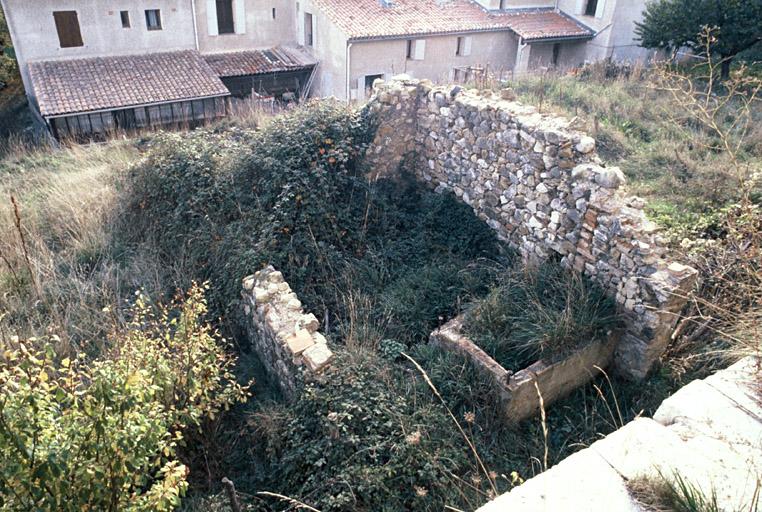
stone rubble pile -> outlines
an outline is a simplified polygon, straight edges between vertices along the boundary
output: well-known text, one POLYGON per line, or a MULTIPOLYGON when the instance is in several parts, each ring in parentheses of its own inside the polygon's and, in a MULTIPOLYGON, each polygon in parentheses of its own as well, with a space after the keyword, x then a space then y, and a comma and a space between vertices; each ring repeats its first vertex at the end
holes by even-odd
POLYGON ((244 278, 242 292, 245 314, 248 319, 247 328, 249 338, 270 375, 276 379, 280 386, 287 394, 292 395, 300 378, 315 378, 332 362, 333 354, 327 344, 326 338, 318 331, 320 323, 312 313, 304 313, 301 302, 284 279, 282 273, 269 266, 264 269, 244 278))
POLYGON ((528 260, 545 259, 557 253, 565 264, 597 281, 614 297, 628 317, 627 329, 615 357, 618 368, 631 378, 643 378, 666 347, 677 316, 696 280, 696 270, 667 260, 665 242, 643 212, 643 200, 622 194, 625 176, 617 167, 606 167, 595 151, 595 140, 573 129, 565 118, 537 113, 535 108, 511 101, 489 91, 465 90, 458 86, 432 86, 430 82, 404 78, 386 83, 378 81, 367 107, 378 122, 378 131, 368 152, 373 178, 398 175, 402 162, 414 157, 416 177, 440 192, 450 191, 473 208, 476 214, 528 260))

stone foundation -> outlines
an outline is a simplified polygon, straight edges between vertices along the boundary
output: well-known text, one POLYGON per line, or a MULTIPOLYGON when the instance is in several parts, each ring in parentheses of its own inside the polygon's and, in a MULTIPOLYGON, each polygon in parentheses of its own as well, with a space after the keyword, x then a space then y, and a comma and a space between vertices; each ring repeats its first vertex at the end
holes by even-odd
POLYGON ((244 311, 248 320, 246 327, 250 341, 268 372, 278 383, 286 395, 292 396, 300 380, 319 377, 320 373, 330 364, 333 355, 327 344, 326 338, 318 331, 319 323, 316 317, 311 313, 305 314, 301 303, 280 272, 269 266, 264 269, 243 279, 242 295, 244 311))
POLYGON ((574 352, 556 362, 538 361, 526 368, 514 373, 505 369, 472 341, 462 333, 463 321, 461 317, 457 317, 433 332, 429 342, 444 349, 460 353, 469 358, 479 372, 489 377, 500 398, 501 406, 507 423, 515 423, 533 416, 538 412, 540 405, 537 389, 538 386, 546 408, 578 387, 589 381, 611 362, 618 339, 618 335, 612 333, 607 339, 588 343, 574 352))
POLYGON ((679 314, 696 280, 696 270, 671 261, 654 224, 645 218, 642 199, 623 195, 624 176, 618 168, 606 167, 595 152, 595 140, 575 130, 567 119, 538 113, 534 108, 511 101, 510 90, 499 94, 462 89, 458 86, 434 87, 428 82, 401 78, 385 84, 379 80, 366 108, 374 115, 379 127, 367 155, 373 168, 371 178, 396 175, 402 162, 413 158, 416 177, 438 191, 451 191, 528 260, 544 259, 556 254, 565 265, 589 276, 613 296, 626 316, 626 331, 616 349, 615 365, 625 375, 635 379, 643 378, 664 351, 679 314))

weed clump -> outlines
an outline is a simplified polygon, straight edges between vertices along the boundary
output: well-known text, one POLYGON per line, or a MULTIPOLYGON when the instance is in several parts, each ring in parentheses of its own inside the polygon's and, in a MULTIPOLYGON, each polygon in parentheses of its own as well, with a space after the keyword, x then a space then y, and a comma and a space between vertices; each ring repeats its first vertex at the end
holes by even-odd
POLYGON ((465 329, 474 341, 506 369, 517 371, 540 359, 553 360, 603 336, 622 325, 614 301, 605 295, 602 289, 583 276, 553 263, 545 263, 535 267, 518 267, 509 269, 501 276, 499 285, 492 289, 486 297, 471 304, 465 316, 465 329))

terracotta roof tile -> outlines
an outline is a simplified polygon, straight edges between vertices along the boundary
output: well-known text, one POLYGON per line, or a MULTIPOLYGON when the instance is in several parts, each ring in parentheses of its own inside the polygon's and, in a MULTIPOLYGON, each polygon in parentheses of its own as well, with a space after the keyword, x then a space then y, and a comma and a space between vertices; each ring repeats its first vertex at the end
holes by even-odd
POLYGON ((204 59, 220 77, 228 77, 299 70, 313 67, 317 62, 314 58, 298 48, 280 46, 264 50, 257 50, 221 53, 204 55, 204 59))
POLYGON ((505 15, 509 17, 510 28, 526 41, 557 38, 578 37, 592 37, 593 32, 562 13, 551 11, 541 11, 537 12, 527 12, 505 15))
POLYGON ((189 99, 227 95, 230 93, 215 72, 197 52, 189 50, 183 51, 138 55, 38 62, 29 63, 30 76, 41 114, 46 117, 67 114, 189 99))
POLYGON ((592 31, 576 22, 562 13, 549 9, 498 11, 487 11, 469 0, 391 0, 391 6, 386 7, 381 4, 381 0, 313 0, 316 5, 351 39, 368 39, 469 32, 511 30, 528 39, 538 39, 558 37, 589 37, 593 35, 592 31))

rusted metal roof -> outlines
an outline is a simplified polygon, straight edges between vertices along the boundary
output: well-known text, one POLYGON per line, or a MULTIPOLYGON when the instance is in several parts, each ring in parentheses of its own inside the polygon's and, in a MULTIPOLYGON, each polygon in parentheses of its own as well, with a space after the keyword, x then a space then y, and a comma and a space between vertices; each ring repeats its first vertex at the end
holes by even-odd
POLYGON ((229 92, 216 73, 195 50, 137 55, 36 62, 29 63, 30 76, 41 116, 48 117, 102 110, 111 110, 133 106, 229 95, 229 92))
POLYGON ((593 32, 562 13, 551 8, 505 10, 501 11, 488 11, 468 0, 390 0, 384 3, 379 0, 312 0, 351 40, 364 40, 441 34, 511 30, 528 40, 560 38, 579 38, 592 37, 593 32))
POLYGON ((204 56, 205 60, 220 77, 229 77, 291 71, 310 68, 316 65, 317 61, 302 49, 282 46, 262 50, 254 50, 209 54, 204 56))

